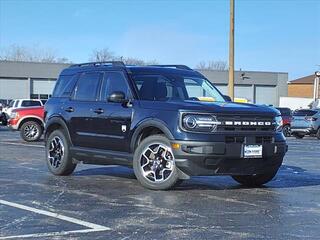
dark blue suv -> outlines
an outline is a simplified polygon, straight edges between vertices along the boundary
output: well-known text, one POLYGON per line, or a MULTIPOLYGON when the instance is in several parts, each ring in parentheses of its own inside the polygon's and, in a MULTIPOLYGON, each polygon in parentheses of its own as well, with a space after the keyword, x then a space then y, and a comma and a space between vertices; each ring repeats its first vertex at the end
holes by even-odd
POLYGON ((99 62, 74 65, 62 71, 55 87, 52 98, 45 105, 45 125, 46 158, 49 170, 56 175, 68 175, 72 173, 79 162, 90 164, 113 164, 133 167, 135 175, 141 184, 147 188, 159 190, 171 188, 176 184, 195 175, 230 175, 239 183, 249 186, 258 186, 266 183, 274 177, 282 163, 287 147, 286 142, 281 130, 282 122, 279 112, 268 107, 230 102, 230 98, 221 94, 203 75, 183 65, 126 66, 121 62, 99 62))

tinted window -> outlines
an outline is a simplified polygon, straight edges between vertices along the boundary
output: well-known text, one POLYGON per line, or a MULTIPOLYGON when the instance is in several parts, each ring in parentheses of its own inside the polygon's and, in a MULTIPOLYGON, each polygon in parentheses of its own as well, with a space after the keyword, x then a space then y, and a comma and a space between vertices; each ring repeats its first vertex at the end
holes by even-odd
POLYGON ((276 108, 280 111, 281 115, 286 116, 291 116, 291 110, 288 108, 276 108))
POLYGON ((16 100, 14 104, 14 107, 18 107, 20 100, 16 100))
POLYGON ((180 76, 175 75, 171 76, 163 76, 141 75, 137 75, 133 77, 133 78, 136 85, 139 91, 140 98, 144 100, 163 101, 175 100, 182 101, 186 100, 193 101, 216 101, 223 102, 225 101, 221 94, 209 83, 206 79, 180 76))
POLYGON ((107 72, 106 74, 105 72, 104 80, 103 82, 101 96, 102 100, 107 100, 110 95, 114 92, 119 91, 124 93, 127 99, 129 96, 129 89, 125 76, 120 72, 107 72))
POLYGON ((97 98, 98 87, 101 74, 93 72, 94 73, 87 73, 80 75, 79 79, 77 82, 75 90, 74 97, 75 100, 88 101, 95 101, 97 98))
MULTIPOLYGON (((178 91, 174 91, 174 86, 170 80, 166 78, 161 76, 143 75, 136 75, 138 76, 134 76, 134 80, 138 90, 139 90, 139 95, 142 100, 149 100, 153 101, 156 100, 161 101, 165 101, 174 98, 174 97, 177 92, 178 91)), ((181 96, 176 97, 181 99, 181 96)))
POLYGON ((10 101, 10 102, 8 106, 9 107, 13 107, 13 106, 15 102, 16 101, 10 101))
POLYGON ((53 97, 68 97, 70 96, 72 92, 77 78, 76 75, 72 76, 71 75, 69 76, 63 75, 65 76, 60 76, 56 83, 53 93, 53 97))
POLYGON ((317 112, 318 111, 308 110, 297 110, 295 111, 294 111, 293 115, 296 116, 312 116, 316 114, 317 112))
POLYGON ((24 100, 23 102, 22 100, 21 106, 24 107, 25 107, 40 106, 41 106, 41 105, 40 101, 34 101, 28 100, 24 100))

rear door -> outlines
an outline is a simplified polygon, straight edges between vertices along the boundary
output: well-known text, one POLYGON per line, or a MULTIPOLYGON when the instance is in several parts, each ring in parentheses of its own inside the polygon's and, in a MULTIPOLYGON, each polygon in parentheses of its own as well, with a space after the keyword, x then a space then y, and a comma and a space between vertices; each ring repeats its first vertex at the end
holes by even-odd
POLYGON ((71 98, 65 102, 63 109, 66 116, 65 118, 68 119, 68 125, 73 142, 74 146, 85 147, 95 147, 95 138, 94 127, 92 123, 93 117, 93 109, 94 109, 98 99, 98 92, 100 84, 100 80, 102 79, 102 72, 87 72, 80 75, 71 98))
POLYGON ((131 93, 127 79, 124 73, 120 71, 116 71, 112 72, 105 72, 104 75, 101 87, 100 100, 96 105, 93 111, 94 116, 92 121, 94 128, 96 148, 115 151, 129 151, 129 135, 133 110, 130 104, 126 104, 110 102, 107 100, 111 94, 118 91, 125 93, 126 99, 131 99, 131 93))

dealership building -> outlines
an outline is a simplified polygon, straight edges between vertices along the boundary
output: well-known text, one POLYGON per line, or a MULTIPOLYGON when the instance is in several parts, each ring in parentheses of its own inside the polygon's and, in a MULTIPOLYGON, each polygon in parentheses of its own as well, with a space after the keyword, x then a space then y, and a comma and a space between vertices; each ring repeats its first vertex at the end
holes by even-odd
MULTIPOLYGON (((0 61, 0 100, 6 100, 23 98, 42 99, 46 99, 50 97, 55 84, 55 82, 61 70, 69 66, 69 64, 51 63, 19 62, 9 61, 0 61)), ((280 97, 286 97, 288 94, 288 74, 283 72, 271 72, 249 71, 235 71, 235 97, 243 99, 252 103, 278 106, 280 97)), ((208 70, 202 70, 201 73, 217 86, 217 87, 222 93, 227 94, 228 75, 228 71, 208 70)))

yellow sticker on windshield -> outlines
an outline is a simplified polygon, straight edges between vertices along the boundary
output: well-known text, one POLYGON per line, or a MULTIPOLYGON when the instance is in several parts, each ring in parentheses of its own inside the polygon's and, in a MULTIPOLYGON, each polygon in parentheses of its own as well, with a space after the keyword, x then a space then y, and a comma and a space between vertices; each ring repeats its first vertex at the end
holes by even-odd
POLYGON ((210 102, 214 102, 217 100, 215 98, 211 97, 196 97, 201 101, 210 102))

